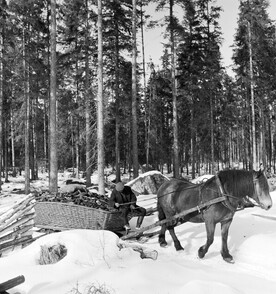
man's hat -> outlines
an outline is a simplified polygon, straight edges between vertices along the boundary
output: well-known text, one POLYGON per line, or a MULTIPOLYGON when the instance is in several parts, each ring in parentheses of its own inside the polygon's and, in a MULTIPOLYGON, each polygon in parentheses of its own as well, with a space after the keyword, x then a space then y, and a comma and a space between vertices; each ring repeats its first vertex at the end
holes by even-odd
POLYGON ((117 191, 121 192, 121 190, 122 192, 124 188, 124 184, 122 182, 118 182, 116 185, 116 187, 115 187, 117 191))

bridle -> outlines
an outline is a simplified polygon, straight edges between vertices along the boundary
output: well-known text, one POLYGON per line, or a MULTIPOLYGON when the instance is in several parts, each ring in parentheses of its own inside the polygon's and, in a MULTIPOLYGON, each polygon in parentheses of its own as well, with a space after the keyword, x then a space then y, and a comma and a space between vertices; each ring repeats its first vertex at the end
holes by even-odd
MULTIPOLYGON (((246 204, 249 204, 253 206, 257 206, 260 207, 260 205, 253 197, 254 203, 249 199, 252 197, 246 196, 241 198, 225 193, 218 175, 215 175, 216 184, 217 184, 219 191, 219 192, 221 196, 225 196, 225 200, 222 203, 225 207, 229 209, 233 214, 237 211, 242 210, 244 209, 246 204), (230 202, 228 198, 230 198, 238 200, 243 204, 242 207, 239 203, 237 207, 234 207, 230 202), (239 207, 240 205, 240 209, 239 207)), ((257 178, 255 179, 253 179, 253 190, 254 188, 253 195, 256 196, 258 198, 257 192, 256 189, 256 182, 260 180, 257 178)))

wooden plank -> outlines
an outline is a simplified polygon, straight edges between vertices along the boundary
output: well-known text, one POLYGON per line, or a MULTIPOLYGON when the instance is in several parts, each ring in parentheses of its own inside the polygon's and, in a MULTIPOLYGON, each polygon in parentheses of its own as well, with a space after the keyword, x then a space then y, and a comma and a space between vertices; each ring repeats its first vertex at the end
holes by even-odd
POLYGON ((5 223, 5 221, 18 212, 23 211, 21 210, 28 206, 33 200, 32 207, 35 203, 34 199, 35 200, 34 196, 24 199, 17 203, 4 213, 1 214, 0 219, 0 223, 5 223))
POLYGON ((74 228, 71 228, 59 226, 43 225, 35 224, 34 227, 44 229, 48 229, 56 231, 62 231, 71 230, 74 228))
POLYGON ((162 225, 170 222, 187 215, 191 213, 199 210, 199 211, 206 207, 226 200, 226 198, 225 196, 221 196, 221 197, 216 198, 192 208, 181 212, 177 214, 170 218, 162 220, 163 221, 158 221, 146 227, 142 228, 138 231, 134 232, 132 232, 120 238, 123 240, 124 240, 141 236, 143 233, 144 232, 156 227, 157 226, 162 226, 162 225))
POLYGON ((18 276, 5 282, 0 284, 0 293, 5 292, 5 291, 10 289, 16 286, 25 282, 25 278, 22 274, 21 276, 18 276))
POLYGON ((10 218, 5 220, 5 222, 2 222, 4 223, 0 225, 0 231, 1 231, 17 220, 24 218, 25 216, 35 212, 35 210, 32 211, 34 208, 35 203, 29 205, 19 212, 15 213, 10 218))
POLYGON ((263 218, 276 221, 276 216, 269 216, 257 214, 252 214, 253 216, 257 216, 263 218))
MULTIPOLYGON (((31 224, 26 226, 20 227, 19 227, 15 229, 9 233, 5 235, 2 237, 0 237, 0 243, 8 240, 13 239, 19 236, 23 236, 21 235, 29 231, 33 228, 33 224, 31 224)), ((30 233, 32 233, 31 231, 30 233)))
POLYGON ((30 224, 35 221, 34 220, 35 213, 32 213, 27 215, 23 218, 22 218, 14 223, 11 224, 7 227, 2 230, 0 230, 0 236, 3 236, 8 232, 24 225, 25 226, 30 224))
POLYGON ((0 252, 1 252, 7 249, 7 248, 16 246, 21 245, 27 241, 31 241, 32 240, 32 236, 25 236, 21 237, 17 239, 12 240, 4 242, 5 243, 1 243, 0 248, 0 252))

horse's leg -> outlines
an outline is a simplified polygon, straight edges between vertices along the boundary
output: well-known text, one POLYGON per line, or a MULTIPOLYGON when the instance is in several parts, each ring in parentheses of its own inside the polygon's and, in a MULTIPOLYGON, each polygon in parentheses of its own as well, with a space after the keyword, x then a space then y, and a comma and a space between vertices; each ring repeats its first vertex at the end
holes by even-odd
POLYGON ((229 228, 232 222, 232 219, 230 219, 224 222, 221 222, 221 227, 222 245, 221 254, 223 258, 225 261, 230 263, 234 263, 233 257, 229 254, 228 246, 227 243, 229 228))
MULTIPOLYGON (((159 241, 160 246, 163 247, 167 246, 167 241, 166 243, 165 236, 166 230, 167 228, 165 224, 164 223, 161 227, 161 228, 158 239, 159 241)), ((159 221, 160 221, 166 218, 164 211, 161 206, 162 205, 157 205, 158 211, 158 215, 159 221)))
POLYGON ((166 247, 167 245, 166 238, 165 240, 166 225, 162 225, 161 228, 159 235, 159 243, 161 247, 166 247))
POLYGON ((180 242, 177 237, 175 233, 174 227, 172 226, 173 227, 168 227, 169 232, 173 240, 175 248, 177 251, 184 250, 184 248, 182 247, 180 242))
POLYGON ((204 258, 204 257, 208 250, 211 244, 213 243, 214 239, 215 226, 216 226, 214 221, 212 220, 205 220, 205 224, 207 236, 207 240, 205 245, 201 246, 198 251, 198 254, 199 258, 204 258))

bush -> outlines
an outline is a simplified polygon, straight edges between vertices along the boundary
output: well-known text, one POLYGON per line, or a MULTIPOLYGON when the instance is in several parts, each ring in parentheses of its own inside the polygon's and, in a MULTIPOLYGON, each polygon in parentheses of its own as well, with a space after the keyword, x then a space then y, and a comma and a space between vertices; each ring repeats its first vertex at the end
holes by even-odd
POLYGON ((68 294, 115 294, 115 292, 107 287, 107 286, 103 284, 104 285, 97 285, 93 284, 88 286, 84 288, 84 292, 80 292, 78 283, 68 294))

